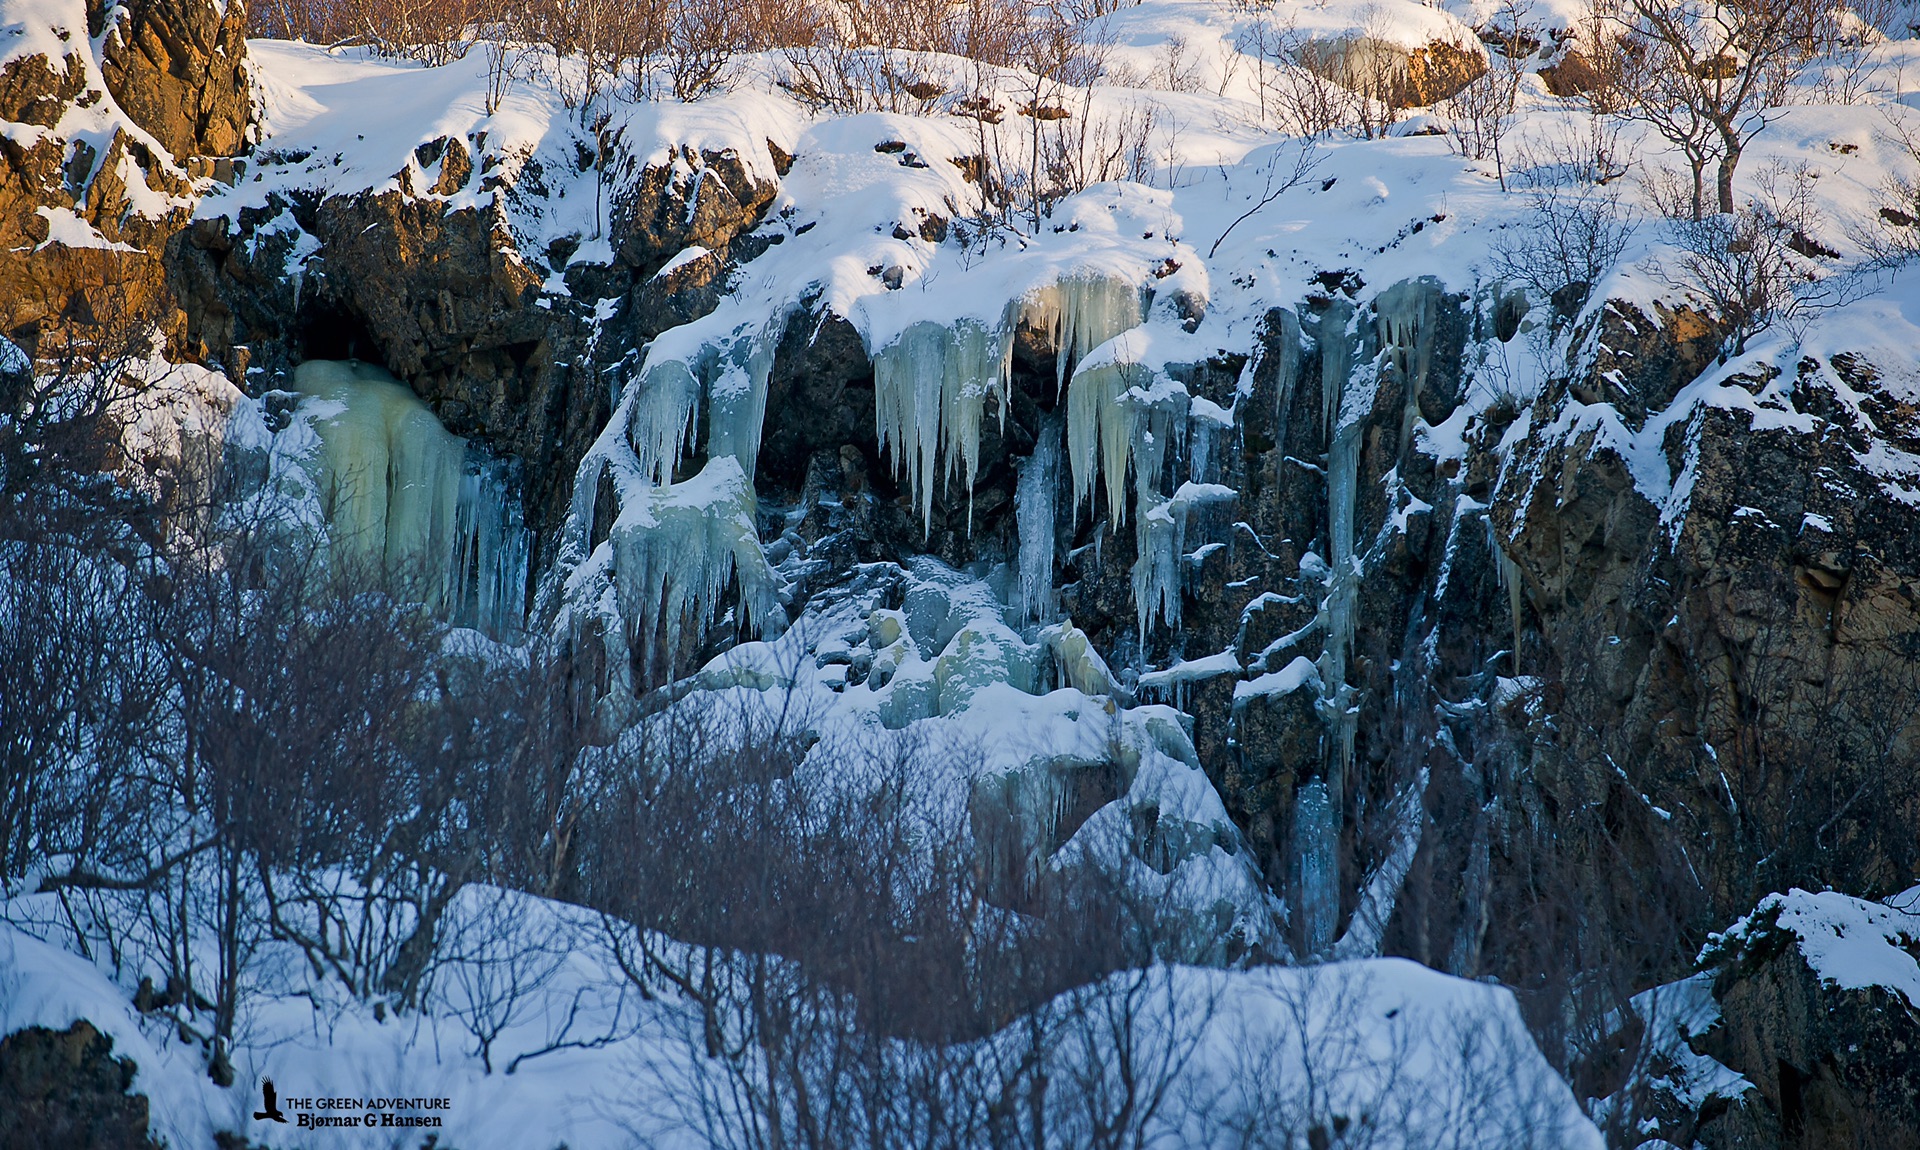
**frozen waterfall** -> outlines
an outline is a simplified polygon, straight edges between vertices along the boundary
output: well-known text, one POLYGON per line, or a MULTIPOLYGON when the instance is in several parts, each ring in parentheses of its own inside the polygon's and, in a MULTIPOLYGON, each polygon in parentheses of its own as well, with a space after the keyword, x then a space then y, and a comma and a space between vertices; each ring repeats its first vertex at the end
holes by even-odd
POLYGON ((453 621, 503 639, 517 635, 523 623, 529 544, 520 503, 515 461, 494 459, 482 448, 449 433, 411 389, 380 367, 360 362, 314 360, 300 365, 293 376, 320 443, 313 466, 337 558, 444 612, 453 621))
MULTIPOLYGON (((1055 346, 1056 387, 1065 385, 1091 351, 1142 322, 1141 290, 1134 281, 1100 272, 1068 275, 1008 302, 996 327, 968 317, 949 325, 930 320, 916 320, 880 346, 868 346, 875 373, 877 435, 883 448, 892 452, 896 473, 906 477, 925 523, 930 526, 934 482, 961 476, 970 494, 977 472, 980 439, 988 397, 994 397, 1003 426, 1010 402, 1013 331, 1023 328, 1047 332, 1055 346)), ((1098 372, 1086 385, 1069 388, 1069 449, 1082 487, 1089 490, 1092 481, 1082 459, 1090 449, 1076 440, 1098 434, 1102 443, 1114 491, 1124 483, 1127 453, 1133 446, 1133 426, 1123 397, 1131 380, 1098 372)))
POLYGON ((874 369, 877 434, 882 449, 892 452, 896 473, 906 475, 929 528, 937 460, 944 453, 946 480, 959 470, 970 494, 975 480, 985 404, 989 392, 998 394, 999 414, 1003 424, 1008 402, 1011 343, 1003 332, 991 331, 975 321, 963 320, 950 327, 931 321, 919 321, 906 328, 895 341, 870 353, 874 369))
POLYGON ((1054 612, 1055 594, 1053 564, 1056 541, 1056 511, 1061 430, 1057 417, 1042 418, 1033 455, 1019 463, 1015 495, 1015 506, 1018 543, 1018 608, 1026 621, 1048 621, 1054 612))
POLYGON ((1333 943, 1340 907, 1338 861, 1339 820, 1325 780, 1315 779, 1300 787, 1295 797, 1293 834, 1299 873, 1297 877, 1300 934, 1306 954, 1327 955, 1333 943))
POLYGON ((657 652, 663 649, 671 661, 689 630, 696 636, 713 622, 729 584, 738 579, 741 621, 749 630, 760 631, 777 609, 774 575, 763 554, 754 522, 755 500, 753 484, 732 455, 716 455, 696 477, 676 485, 635 489, 610 534, 621 614, 629 623, 633 646, 645 651, 648 666, 657 665, 657 652))

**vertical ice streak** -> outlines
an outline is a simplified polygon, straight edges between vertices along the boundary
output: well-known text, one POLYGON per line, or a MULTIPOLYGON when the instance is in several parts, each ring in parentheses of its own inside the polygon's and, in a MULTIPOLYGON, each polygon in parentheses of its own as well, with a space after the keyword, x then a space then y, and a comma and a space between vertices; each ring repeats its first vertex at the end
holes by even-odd
POLYGON ((1054 584, 1053 563, 1056 541, 1056 510, 1062 429, 1057 415, 1042 418, 1033 454, 1019 464, 1015 496, 1016 523, 1018 539, 1018 604, 1022 617, 1029 622, 1050 621, 1054 611, 1054 584))
POLYGON ((1295 795, 1294 816, 1295 855, 1298 861, 1297 891, 1303 949, 1310 955, 1325 955, 1332 946, 1339 910, 1337 843, 1339 836, 1337 815, 1325 780, 1315 779, 1302 786, 1295 795))

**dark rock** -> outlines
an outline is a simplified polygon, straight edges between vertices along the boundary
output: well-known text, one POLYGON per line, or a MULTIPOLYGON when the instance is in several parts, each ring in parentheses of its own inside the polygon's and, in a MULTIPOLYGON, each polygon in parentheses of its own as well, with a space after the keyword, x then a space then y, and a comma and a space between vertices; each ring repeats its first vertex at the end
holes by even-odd
POLYGON ((34 1026, 0 1039, 0 1150, 157 1150, 158 1144, 148 1136, 148 1099, 130 1092, 137 1068, 132 1061, 112 1056, 113 1041, 84 1020, 61 1032, 34 1026))

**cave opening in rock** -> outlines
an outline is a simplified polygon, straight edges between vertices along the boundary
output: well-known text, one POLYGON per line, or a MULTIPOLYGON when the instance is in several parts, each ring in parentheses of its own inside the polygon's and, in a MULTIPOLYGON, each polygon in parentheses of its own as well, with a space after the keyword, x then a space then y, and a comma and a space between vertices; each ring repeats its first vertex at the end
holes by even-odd
POLYGON ((380 349, 364 321, 345 307, 327 301, 314 301, 302 307, 296 321, 293 342, 299 361, 320 360, 380 360, 380 349))

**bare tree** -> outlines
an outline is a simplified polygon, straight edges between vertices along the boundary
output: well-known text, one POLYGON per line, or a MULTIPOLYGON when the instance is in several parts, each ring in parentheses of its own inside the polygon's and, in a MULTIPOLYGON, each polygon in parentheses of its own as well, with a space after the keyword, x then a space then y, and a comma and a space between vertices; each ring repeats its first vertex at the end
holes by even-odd
POLYGON ((1789 88, 1834 39, 1842 7, 1837 0, 1624 0, 1610 15, 1625 41, 1622 57, 1630 70, 1624 86, 1634 96, 1624 109, 1626 115, 1644 121, 1682 151, 1693 174, 1692 218, 1699 220, 1705 212, 1704 172, 1709 163, 1716 164, 1716 211, 1727 215, 1737 210, 1732 181, 1746 144, 1778 114, 1772 111, 1785 101, 1789 88))

